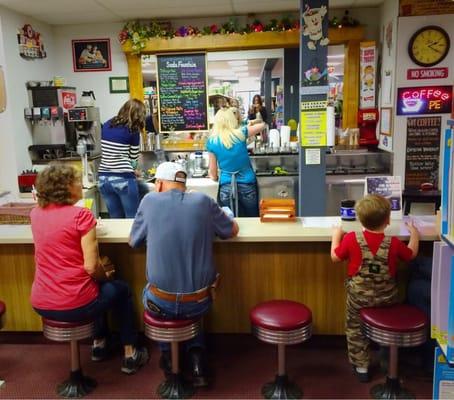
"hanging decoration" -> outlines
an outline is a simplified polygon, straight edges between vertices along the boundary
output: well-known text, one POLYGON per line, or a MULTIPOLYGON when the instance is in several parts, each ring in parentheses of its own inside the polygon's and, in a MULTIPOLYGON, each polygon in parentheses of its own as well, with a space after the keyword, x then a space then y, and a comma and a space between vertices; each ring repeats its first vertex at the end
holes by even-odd
POLYGON ((327 46, 329 42, 327 35, 328 34, 327 30, 323 33, 323 20, 327 12, 327 6, 322 6, 319 8, 311 8, 307 3, 302 16, 304 22, 303 31, 303 35, 309 37, 309 40, 307 41, 307 45, 310 50, 316 50, 317 42, 322 46, 327 46))
POLYGON ((142 23, 138 21, 126 23, 119 35, 119 40, 122 45, 130 39, 132 46, 132 53, 137 54, 141 52, 146 46, 149 39, 154 38, 165 38, 170 39, 176 37, 189 37, 224 34, 222 35, 246 34, 256 32, 284 31, 297 30, 301 27, 297 17, 292 17, 286 16, 281 19, 272 19, 267 25, 258 20, 254 20, 252 23, 241 26, 236 18, 231 17, 228 21, 220 25, 213 24, 202 28, 191 26, 182 26, 174 30, 170 24, 157 21, 152 21, 148 23, 142 23))
POLYGON ((17 35, 19 46, 19 52, 22 57, 28 59, 40 58, 44 58, 47 56, 44 47, 40 33, 34 30, 30 24, 26 24, 18 30, 17 35))
POLYGON ((359 25, 359 21, 351 17, 350 18, 349 11, 345 10, 344 16, 340 20, 335 16, 331 19, 329 21, 329 26, 332 27, 342 28, 343 27, 355 27, 359 25))

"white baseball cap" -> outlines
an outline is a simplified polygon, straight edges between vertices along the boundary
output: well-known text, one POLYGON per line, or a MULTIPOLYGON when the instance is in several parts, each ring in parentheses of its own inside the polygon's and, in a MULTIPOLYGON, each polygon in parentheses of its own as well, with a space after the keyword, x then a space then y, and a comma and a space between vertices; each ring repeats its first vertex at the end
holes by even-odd
POLYGON ((154 180, 158 179, 161 180, 177 182, 182 183, 186 183, 186 179, 187 173, 186 169, 179 163, 175 162, 164 162, 157 167, 155 175, 154 180), (185 174, 185 177, 180 177, 176 175, 181 172, 185 174))

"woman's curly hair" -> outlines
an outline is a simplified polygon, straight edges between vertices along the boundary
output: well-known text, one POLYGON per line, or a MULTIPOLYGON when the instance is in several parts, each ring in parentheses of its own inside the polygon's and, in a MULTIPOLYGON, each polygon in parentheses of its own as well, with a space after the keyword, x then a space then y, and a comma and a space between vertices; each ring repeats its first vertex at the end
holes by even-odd
POLYGON ((80 172, 70 165, 60 164, 55 164, 49 166, 39 173, 35 183, 35 187, 37 191, 38 205, 43 208, 51 204, 69 205, 74 203, 74 200, 70 191, 70 186, 78 180, 80 180, 80 172))
POLYGON ((130 132, 139 132, 143 130, 145 126, 146 110, 145 106, 143 102, 134 98, 127 101, 121 108, 118 113, 110 122, 110 126, 118 126, 120 125, 127 126, 130 132))

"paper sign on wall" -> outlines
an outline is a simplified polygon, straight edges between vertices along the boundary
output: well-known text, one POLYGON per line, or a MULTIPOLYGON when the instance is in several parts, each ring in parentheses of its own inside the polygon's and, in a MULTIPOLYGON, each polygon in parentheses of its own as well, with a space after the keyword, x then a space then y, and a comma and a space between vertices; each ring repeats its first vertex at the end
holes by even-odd
POLYGON ((384 197, 390 201, 391 207, 391 219, 396 220, 402 219, 402 193, 401 176, 387 176, 377 177, 373 177, 366 177, 365 190, 365 194, 375 194, 380 195, 384 197))
POLYGON ((376 72, 376 50, 374 41, 360 43, 360 109, 365 109, 374 108, 376 103, 375 100, 376 72))
POLYGON ((319 110, 315 111, 302 111, 301 114, 300 126, 301 128, 301 147, 321 147, 326 146, 327 142, 327 117, 326 110, 319 110))

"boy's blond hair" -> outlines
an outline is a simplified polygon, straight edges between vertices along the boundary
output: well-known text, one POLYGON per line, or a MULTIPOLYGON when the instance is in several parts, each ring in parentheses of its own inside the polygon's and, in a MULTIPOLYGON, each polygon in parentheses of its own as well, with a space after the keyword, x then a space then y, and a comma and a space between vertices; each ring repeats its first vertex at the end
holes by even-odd
POLYGON ((385 225, 387 221, 390 216, 391 210, 391 205, 389 201, 382 196, 378 195, 368 195, 356 203, 355 210, 358 217, 361 223, 366 229, 373 230, 379 229, 385 225))

